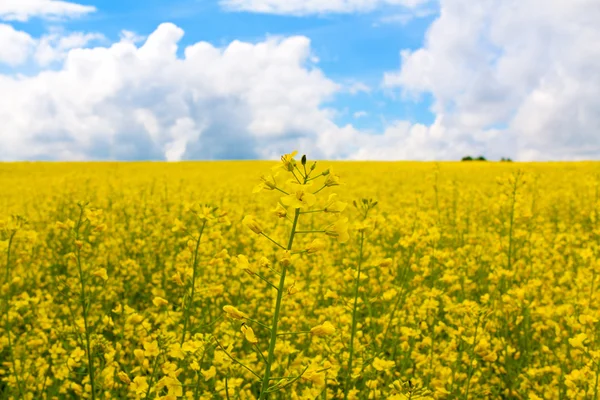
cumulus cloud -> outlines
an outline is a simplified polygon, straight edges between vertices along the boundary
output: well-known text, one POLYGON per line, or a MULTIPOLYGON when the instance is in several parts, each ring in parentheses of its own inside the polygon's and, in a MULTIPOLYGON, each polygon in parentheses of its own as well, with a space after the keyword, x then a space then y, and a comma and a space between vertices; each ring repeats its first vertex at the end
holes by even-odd
POLYGON ((84 47, 92 42, 105 39, 104 35, 97 33, 91 33, 75 32, 69 33, 56 32, 44 35, 36 42, 36 48, 34 56, 37 63, 41 66, 46 66, 52 63, 63 60, 67 55, 69 50, 84 47))
POLYGON ((178 43, 184 32, 174 24, 161 24, 140 47, 125 38, 109 47, 77 48, 68 51, 62 69, 46 70, 30 77, 0 75, 0 92, 8 94, 0 98, 0 120, 4 121, 0 141, 0 159, 161 159, 274 157, 294 144, 318 150, 315 144, 320 133, 339 129, 329 120, 334 112, 320 107, 341 87, 310 65, 310 41, 304 37, 275 38, 256 44, 235 41, 224 48, 217 48, 207 42, 199 42, 185 48, 183 58, 177 56, 178 43))
POLYGON ((5 64, 14 67, 24 63, 28 58, 34 49, 36 41, 31 36, 25 32, 15 30, 11 25, 3 24, 0 23, 0 64, 5 64))
POLYGON ((63 60, 66 56, 69 50, 84 47, 92 42, 105 39, 104 35, 97 33, 69 32, 64 32, 59 29, 55 29, 50 33, 44 34, 39 38, 35 38, 26 32, 17 30, 10 25, 0 23, 0 65, 4 64, 14 68, 22 65, 33 59, 38 65, 43 67, 63 60))
POLYGON ((0 3, 0 20, 13 21, 19 21, 23 22, 28 20, 33 17, 37 17, 49 19, 57 19, 71 17, 78 17, 96 11, 95 7, 71 2, 56 0, 2 0, 0 3))
MULTIPOLYGON (((497 156, 504 155, 522 159, 570 159, 597 158, 600 154, 600 63, 600 2, 593 0, 514 0, 496 1, 440 0, 441 14, 428 30, 424 47, 414 51, 402 51, 401 69, 385 74, 384 86, 400 88, 405 96, 415 98, 424 93, 432 93, 434 100, 433 109, 444 131, 462 132, 461 142, 448 142, 447 146, 467 145, 482 150, 488 149, 497 156)), ((422 144, 429 147, 443 146, 445 138, 422 144)))
POLYGON ((230 11, 245 11, 261 13, 295 15, 300 16, 316 14, 368 12, 385 5, 393 5, 413 8, 430 2, 430 0, 219 0, 222 7, 230 11))
POLYGON ((429 17, 435 14, 437 14, 438 10, 433 8, 422 8, 414 10, 401 12, 382 16, 374 25, 375 26, 383 25, 388 24, 396 24, 405 25, 412 21, 416 19, 429 17))
MULTIPOLYGON (((105 47, 82 48, 95 38, 82 34, 61 43, 61 34, 49 40, 56 49, 43 58, 37 50, 40 40, 1 24, 5 37, 19 38, 6 43, 21 43, 13 48, 0 42, 0 62, 17 65, 30 57, 52 61, 54 67, 29 76, 0 74, 0 121, 0 160, 29 159, 211 159, 274 158, 292 149, 299 149, 316 158, 444 160, 482 154, 492 159, 504 156, 524 160, 597 158, 600 154, 600 46, 600 26, 600 3, 594 0, 574 0, 567 5, 558 0, 518 0, 471 2, 464 0, 441 0, 441 13, 428 30, 423 48, 403 52, 400 69, 385 74, 384 87, 400 91, 408 99, 431 93, 435 121, 430 125, 393 121, 377 134, 361 131, 350 124, 341 126, 334 122, 339 113, 326 107, 337 94, 351 95, 353 84, 332 82, 317 66, 308 37, 301 36, 270 38, 258 43, 235 41, 221 48, 200 41, 178 51, 183 31, 173 24, 162 24, 145 39, 124 31, 120 40, 105 47)), ((355 84, 355 93, 367 88, 355 84)))

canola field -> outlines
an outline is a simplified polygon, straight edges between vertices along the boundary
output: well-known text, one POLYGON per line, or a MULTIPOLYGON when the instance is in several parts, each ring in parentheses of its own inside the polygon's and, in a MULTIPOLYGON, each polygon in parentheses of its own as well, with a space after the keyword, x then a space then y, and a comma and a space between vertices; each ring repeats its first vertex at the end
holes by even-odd
POLYGON ((599 399, 600 386, 600 245, 600 163, 519 163, 313 162, 291 152, 277 162, 88 163, 0 163, 0 271, 1 281, 0 350, 0 399, 599 399))

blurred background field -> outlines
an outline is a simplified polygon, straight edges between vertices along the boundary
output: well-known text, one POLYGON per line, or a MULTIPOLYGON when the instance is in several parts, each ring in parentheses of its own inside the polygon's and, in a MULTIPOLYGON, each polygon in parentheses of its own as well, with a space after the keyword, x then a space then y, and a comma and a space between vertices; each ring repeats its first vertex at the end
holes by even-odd
MULTIPOLYGON (((600 163, 517 163, 317 162, 317 172, 330 167, 342 184, 319 191, 315 211, 327 203, 330 192, 348 205, 341 214, 349 219, 349 240, 343 244, 324 236, 327 248, 294 257, 282 303, 281 330, 305 332, 328 321, 336 328, 332 335, 283 335, 277 343, 274 373, 284 383, 268 398, 339 398, 370 399, 441 398, 598 399, 600 370, 599 329, 600 163), (359 257, 363 268, 360 282, 353 370, 347 371, 354 285, 359 257), (351 202, 373 199, 379 202, 364 222, 351 202), (360 258, 358 236, 364 231, 364 255, 360 258)), ((261 376, 266 351, 274 294, 268 284, 247 271, 257 268, 266 280, 275 281, 279 256, 276 247, 241 223, 249 213, 259 219, 270 237, 283 242, 291 225, 272 213, 281 195, 276 191, 253 192, 261 175, 270 171, 275 162, 227 162, 135 163, 0 163, 0 244, 3 302, 0 362, 1 398, 228 398, 258 398, 261 376), (240 322, 222 309, 230 304, 248 315, 258 343, 249 341, 240 322), (197 235, 204 223, 195 213, 207 203, 219 208, 199 240, 197 235), (90 376, 90 359, 96 376, 90 376)), ((338 219, 338 215, 303 214, 302 229, 317 230, 338 219)), ((307 250, 316 234, 298 235, 294 247, 307 250)))

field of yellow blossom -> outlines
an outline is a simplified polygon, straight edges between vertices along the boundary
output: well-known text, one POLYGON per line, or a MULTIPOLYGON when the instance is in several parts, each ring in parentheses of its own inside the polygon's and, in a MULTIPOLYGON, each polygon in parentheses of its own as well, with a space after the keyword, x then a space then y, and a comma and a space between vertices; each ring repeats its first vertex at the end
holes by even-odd
POLYGON ((0 163, 0 272, 1 280, 0 351, 0 399, 535 399, 599 399, 600 385, 600 163, 462 163, 316 162, 291 152, 276 162, 90 163, 0 163))

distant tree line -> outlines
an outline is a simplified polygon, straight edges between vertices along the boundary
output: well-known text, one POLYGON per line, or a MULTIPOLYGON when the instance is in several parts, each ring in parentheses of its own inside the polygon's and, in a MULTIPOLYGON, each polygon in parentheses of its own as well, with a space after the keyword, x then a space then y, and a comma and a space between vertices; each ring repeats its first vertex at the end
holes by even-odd
MULTIPOLYGON (((461 161, 487 161, 487 160, 484 156, 480 156, 475 158, 470 156, 466 156, 462 158, 461 161)), ((500 162, 512 162, 512 159, 510 158, 501 157, 500 162)))

